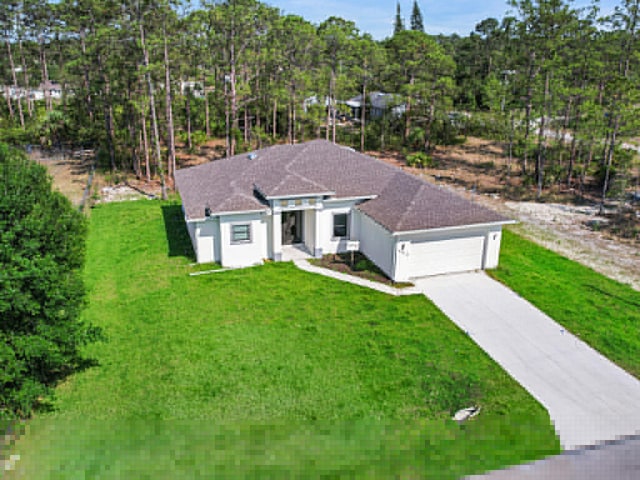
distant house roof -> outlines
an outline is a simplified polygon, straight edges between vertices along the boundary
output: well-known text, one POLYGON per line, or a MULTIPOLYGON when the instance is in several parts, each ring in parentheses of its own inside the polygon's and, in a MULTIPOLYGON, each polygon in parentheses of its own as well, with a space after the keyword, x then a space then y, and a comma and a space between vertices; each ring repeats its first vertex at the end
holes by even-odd
MULTIPOLYGON (((387 93, 376 91, 368 94, 369 103, 373 108, 382 109, 392 108, 400 106, 403 102, 401 97, 396 94, 387 93)), ((362 103, 362 94, 350 99, 345 102, 348 106, 355 108, 361 107, 362 103)))
POLYGON ((176 171, 176 184, 182 198, 187 218, 192 220, 205 218, 205 209, 209 208, 211 215, 226 213, 265 210, 269 208, 267 200, 274 198, 305 196, 321 196, 335 199, 356 197, 364 200, 357 208, 391 232, 402 232, 478 224, 509 222, 506 218, 478 204, 469 201, 443 188, 434 185, 381 161, 324 140, 316 140, 304 144, 272 146, 264 149, 176 171))

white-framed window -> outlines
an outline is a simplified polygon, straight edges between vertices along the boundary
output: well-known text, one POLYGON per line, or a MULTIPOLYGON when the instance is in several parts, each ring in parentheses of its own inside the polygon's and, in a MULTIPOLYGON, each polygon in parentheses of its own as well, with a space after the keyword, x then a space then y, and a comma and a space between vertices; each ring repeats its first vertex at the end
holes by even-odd
POLYGON ((235 224, 231 226, 231 244, 246 243, 251 243, 251 224, 235 224))
POLYGON ((333 237, 338 238, 344 238, 348 237, 349 233, 349 213, 337 213, 333 215, 333 237))

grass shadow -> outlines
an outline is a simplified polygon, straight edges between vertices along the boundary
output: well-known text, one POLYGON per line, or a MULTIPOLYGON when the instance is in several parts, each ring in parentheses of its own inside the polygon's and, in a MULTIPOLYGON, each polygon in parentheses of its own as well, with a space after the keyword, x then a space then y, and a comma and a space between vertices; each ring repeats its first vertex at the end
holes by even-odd
POLYGON ((593 285, 585 284, 584 286, 585 288, 596 292, 604 296, 615 300, 625 304, 631 307, 640 308, 640 303, 635 302, 631 300, 626 299, 618 295, 611 293, 611 292, 593 285))
POLYGON ((169 257, 177 257, 181 256, 195 262, 196 259, 184 219, 181 205, 177 204, 171 205, 162 205, 162 211, 168 247, 168 253, 169 257))

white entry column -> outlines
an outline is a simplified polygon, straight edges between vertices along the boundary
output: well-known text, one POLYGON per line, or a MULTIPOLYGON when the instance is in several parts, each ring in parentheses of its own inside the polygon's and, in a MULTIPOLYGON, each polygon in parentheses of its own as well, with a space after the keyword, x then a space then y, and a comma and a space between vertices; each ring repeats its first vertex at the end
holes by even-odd
POLYGON ((316 206, 313 217, 315 222, 313 231, 314 239, 314 247, 313 256, 316 258, 322 258, 323 253, 322 249, 321 238, 321 229, 322 231, 320 208, 316 206))
POLYGON ((272 237, 273 253, 273 260, 278 261, 282 261, 282 228, 281 213, 280 211, 276 212, 274 211, 272 215, 272 231, 273 239, 272 237))

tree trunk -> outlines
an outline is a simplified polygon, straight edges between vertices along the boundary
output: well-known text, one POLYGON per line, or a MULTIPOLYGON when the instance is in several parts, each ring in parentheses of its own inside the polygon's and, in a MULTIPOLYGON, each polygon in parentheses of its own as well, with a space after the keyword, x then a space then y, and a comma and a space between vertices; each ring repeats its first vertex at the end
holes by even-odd
POLYGON ((336 141, 336 115, 337 111, 336 104, 336 95, 335 91, 336 87, 335 73, 336 72, 332 71, 332 92, 331 101, 332 109, 331 107, 332 121, 332 141, 335 145, 336 141))
POLYGON ((430 101, 429 111, 429 115, 425 132, 425 144, 424 148, 426 153, 429 153, 431 149, 430 137, 431 135, 432 126, 435 116, 435 112, 436 94, 434 88, 430 101))
POLYGON ((22 40, 19 40, 18 44, 20 53, 21 61, 22 68, 24 76, 24 86, 26 95, 29 118, 33 116, 33 103, 30 97, 29 92, 29 77, 28 72, 26 66, 26 62, 23 51, 22 46, 22 40))
POLYGON ((296 135, 297 126, 296 109, 296 101, 295 94, 293 94, 292 99, 292 103, 291 107, 292 111, 292 144, 295 144, 297 140, 296 135))
POLYGON ((192 136, 191 115, 191 93, 189 89, 186 93, 185 100, 186 127, 187 129, 187 147, 191 152, 193 148, 192 136))
POLYGON ((206 137, 209 138, 211 137, 210 120, 210 113, 209 98, 206 86, 206 76, 203 72, 202 82, 205 107, 205 129, 206 137))
POLYGON ((169 178, 174 184, 176 163, 175 137, 172 108, 172 99, 170 75, 170 69, 167 40, 166 24, 163 24, 164 50, 165 84, 166 119, 167 125, 167 144, 168 156, 167 161, 169 178))
POLYGON ((365 148, 365 136, 366 104, 366 98, 367 93, 366 86, 366 81, 363 81, 362 95, 361 106, 361 118, 360 141, 360 149, 364 154, 365 148))
POLYGON ((573 178, 573 174, 576 162, 577 144, 577 135, 579 130, 580 122, 580 101, 576 102, 575 115, 576 119, 573 126, 573 130, 571 143, 570 150, 569 163, 567 169, 567 178, 566 183, 568 188, 572 188, 573 178))
POLYGON ((278 99, 274 98, 273 102, 273 106, 272 133, 272 138, 275 140, 277 136, 277 100, 278 99))
POLYGON ((536 74, 534 65, 535 59, 535 52, 531 52, 529 58, 529 73, 527 81, 526 106, 525 109, 525 127, 524 148, 522 164, 522 174, 526 176, 528 169, 528 141, 530 133, 530 127, 533 98, 533 84, 536 74))
POLYGON ((43 35, 40 35, 39 40, 39 47, 41 67, 42 80, 44 91, 45 103, 47 112, 52 110, 52 104, 47 65, 46 54, 44 47, 43 35))
POLYGON ((326 141, 329 141, 329 135, 331 120, 331 115, 332 101, 331 103, 332 95, 332 85, 333 73, 330 78, 329 89, 329 95, 325 101, 326 113, 327 113, 326 122, 326 128, 325 137, 326 141))
POLYGON ((87 62, 86 53, 86 44, 85 37, 86 33, 84 29, 81 29, 80 34, 81 44, 81 48, 83 56, 83 76, 84 86, 86 93, 85 101, 86 101, 87 110, 90 122, 93 123, 93 112, 92 99, 90 89, 90 84, 89 67, 87 62))
POLYGON ((545 134, 546 120, 549 109, 549 98, 550 76, 549 72, 547 72, 545 78, 544 102, 545 106, 540 122, 538 137, 538 148, 536 164, 537 190, 536 197, 539 201, 541 197, 544 179, 544 165, 546 149, 545 134))
POLYGON ((230 126, 230 114, 229 99, 227 83, 227 77, 225 74, 224 81, 224 88, 225 110, 225 154, 227 158, 231 156, 231 149, 230 126))
POLYGON ((149 54, 145 42, 144 27, 142 23, 140 23, 140 36, 144 62, 145 72, 149 94, 149 101, 151 116, 151 121, 154 138, 154 146, 157 168, 161 183, 161 195, 163 200, 168 199, 164 174, 162 166, 161 152, 160 147, 158 122, 156 112, 153 84, 149 70, 149 54))
MULTIPOLYGON (((140 155, 146 155, 145 146, 143 142, 143 138, 142 129, 138 130, 138 147, 140 154, 138 158, 140 158, 140 155)), ((142 162, 138 161, 138 167, 139 171, 135 173, 138 180, 142 177, 142 170, 141 163, 142 162)))
POLYGON ((151 179, 150 161, 149 144, 148 139, 146 118, 144 105, 141 110, 142 137, 143 141, 143 148, 145 163, 145 171, 146 179, 147 183, 150 183, 151 179))
POLYGON ((509 134, 508 155, 507 176, 510 176, 511 172, 511 168, 513 157, 513 151, 514 135, 515 129, 513 112, 511 109, 510 114, 510 127, 509 134))
POLYGON ((248 144, 249 140, 249 122, 248 109, 245 105, 244 112, 244 133, 243 131, 244 136, 243 136, 245 145, 246 144, 248 144))
POLYGON ((606 195, 609 188, 610 178, 610 174, 614 155, 615 145, 619 127, 620 119, 620 115, 616 114, 614 121, 614 124, 610 142, 606 157, 605 170, 605 177, 603 182, 601 199, 600 210, 600 215, 604 214, 604 207, 606 199, 606 195))
POLYGON ((5 84, 5 97, 7 104, 10 118, 13 122, 14 117, 14 113, 12 104, 11 99, 11 91, 9 86, 5 84))
POLYGON ((232 27, 231 33, 230 54, 230 108, 232 132, 229 149, 230 151, 230 156, 234 156, 236 149, 236 133, 239 127, 237 95, 236 80, 237 82, 236 61, 237 63, 235 48, 235 27, 232 27))
POLYGON ((101 80, 104 86, 104 94, 103 111, 105 126, 105 130, 107 138, 107 145, 109 152, 110 164, 112 172, 116 170, 115 153, 115 148, 113 134, 114 130, 111 116, 112 110, 110 88, 110 83, 108 78, 104 71, 102 59, 100 52, 97 56, 98 69, 101 80))
MULTIPOLYGON (((403 141, 406 142, 409 137, 410 133, 411 123, 411 99, 412 101, 411 95, 408 95, 406 100, 405 119, 405 126, 403 134, 403 141)), ((411 75, 409 84, 412 88, 415 82, 415 78, 414 75, 411 75)))
MULTIPOLYGON (((14 62, 11 48, 10 43, 7 38, 5 41, 7 48, 9 61, 9 65, 12 73, 12 78, 13 82, 14 90, 17 96, 17 101, 20 123, 21 126, 24 130, 25 126, 24 117, 22 107, 22 102, 17 80, 14 62)), ((13 111, 11 107, 10 97, 7 95, 7 99, 9 107, 9 111, 12 118, 13 118, 13 111)))

